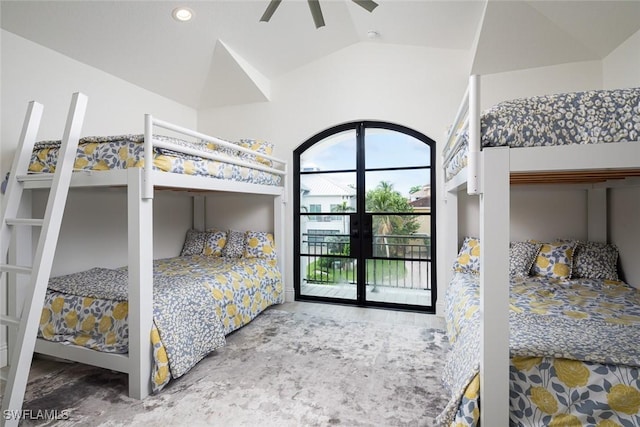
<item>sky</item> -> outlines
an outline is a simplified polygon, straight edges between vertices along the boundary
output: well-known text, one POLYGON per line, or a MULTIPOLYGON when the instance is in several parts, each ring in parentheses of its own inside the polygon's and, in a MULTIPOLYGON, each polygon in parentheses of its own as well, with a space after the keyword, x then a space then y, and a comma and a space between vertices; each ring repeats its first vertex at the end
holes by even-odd
MULTIPOLYGON (((365 169, 378 168, 420 166, 428 166, 430 162, 430 147, 421 141, 405 134, 385 129, 367 129, 365 144, 365 169)), ((330 137, 316 144, 301 155, 301 167, 315 167, 322 171, 331 170, 356 170, 356 139, 354 129, 330 137)), ((416 170, 367 172, 366 177, 366 191, 374 188, 383 180, 391 182, 395 190, 408 197, 410 188, 416 186, 422 186, 430 183, 430 174, 429 169, 416 170)), ((355 173, 347 174, 325 175, 325 177, 336 181, 344 185, 355 184, 355 173)))

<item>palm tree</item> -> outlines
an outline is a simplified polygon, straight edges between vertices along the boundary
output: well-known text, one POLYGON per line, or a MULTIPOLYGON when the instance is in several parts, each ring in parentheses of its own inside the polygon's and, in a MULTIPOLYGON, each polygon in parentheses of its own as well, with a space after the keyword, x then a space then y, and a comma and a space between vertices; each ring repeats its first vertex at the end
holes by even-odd
MULTIPOLYGON (((370 193, 370 196, 367 201, 367 210, 371 212, 389 212, 394 211, 394 195, 393 184, 386 181, 381 181, 373 192, 370 193)), ((391 216, 387 214, 388 215, 378 215, 379 220, 376 230, 378 236, 383 236, 384 245, 387 258, 390 256, 389 246, 386 236, 392 233, 393 229, 393 225, 391 220, 391 216)))

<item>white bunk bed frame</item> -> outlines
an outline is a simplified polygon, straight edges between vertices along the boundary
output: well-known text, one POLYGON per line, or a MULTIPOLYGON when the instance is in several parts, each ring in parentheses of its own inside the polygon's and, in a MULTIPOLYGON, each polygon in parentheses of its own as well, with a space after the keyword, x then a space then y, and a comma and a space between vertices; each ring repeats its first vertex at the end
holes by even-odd
MULTIPOLYGON (((152 223, 154 190, 161 187, 198 193, 193 198, 194 213, 193 228, 201 230, 205 228, 205 201, 203 193, 212 192, 225 192, 255 194, 273 196, 274 219, 273 228, 274 237, 279 246, 278 266, 284 275, 285 269, 286 250, 285 239, 285 208, 287 192, 287 163, 283 160, 263 153, 258 156, 283 166, 279 168, 258 165, 224 155, 190 149, 153 139, 153 128, 162 128, 186 136, 213 143, 256 156, 255 152, 220 139, 184 128, 155 118, 148 114, 144 118, 144 167, 102 171, 75 171, 71 179, 70 187, 126 187, 127 195, 128 235, 128 296, 129 354, 104 353, 78 346, 61 344, 40 339, 36 341, 35 352, 121 372, 128 374, 130 398, 142 399, 151 393, 152 348, 150 337, 153 309, 153 227, 152 223), (282 186, 277 186, 230 181, 208 177, 185 175, 160 171, 152 169, 154 147, 166 148, 175 151, 261 170, 282 176, 282 186)), ((16 233, 16 244, 9 258, 20 265, 28 265, 32 259, 31 231, 22 226, 16 233)), ((14 302, 13 310, 23 306, 24 295, 14 274, 8 279, 9 301, 14 302)), ((24 189, 38 189, 49 188, 51 181, 44 180, 36 173, 25 179, 24 189)), ((30 218, 31 198, 23 196, 20 212, 30 218)), ((13 351, 12 337, 9 336, 9 350, 13 351)))
MULTIPOLYGON (((480 104, 481 84, 479 75, 471 75, 469 85, 448 136, 450 142, 457 146, 461 144, 461 136, 456 137, 456 132, 468 112, 469 142, 468 165, 445 184, 445 215, 447 232, 441 237, 445 252, 445 265, 452 266, 457 256, 459 242, 458 227, 458 192, 466 186, 469 195, 480 195, 480 230, 479 235, 481 243, 480 290, 481 335, 480 373, 481 417, 480 426, 509 426, 509 257, 510 227, 504 224, 510 224, 510 174, 515 173, 531 173, 567 171, 587 171, 638 170, 640 166, 640 141, 603 144, 550 146, 525 148, 494 147, 483 150, 481 146, 480 119, 480 104)), ((614 183, 582 184, 587 191, 588 203, 588 240, 607 242, 607 188, 631 184, 637 185, 637 178, 628 178, 614 183)), ((453 273, 447 269, 446 284, 450 283, 453 273)))

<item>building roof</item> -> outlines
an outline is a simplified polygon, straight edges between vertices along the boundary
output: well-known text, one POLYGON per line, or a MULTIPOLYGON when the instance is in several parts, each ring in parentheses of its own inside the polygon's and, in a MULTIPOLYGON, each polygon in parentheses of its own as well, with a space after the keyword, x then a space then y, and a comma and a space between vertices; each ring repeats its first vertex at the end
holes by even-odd
POLYGON ((306 196, 340 196, 355 197, 356 193, 356 189, 327 178, 322 175, 309 174, 301 177, 301 190, 307 192, 306 196))

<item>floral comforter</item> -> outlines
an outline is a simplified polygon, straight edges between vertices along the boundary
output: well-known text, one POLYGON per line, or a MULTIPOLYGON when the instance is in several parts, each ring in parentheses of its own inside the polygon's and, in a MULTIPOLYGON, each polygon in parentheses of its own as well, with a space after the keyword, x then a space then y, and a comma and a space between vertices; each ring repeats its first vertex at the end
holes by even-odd
MULTIPOLYGON (((174 173, 210 177, 220 179, 268 185, 280 185, 282 177, 264 171, 215 160, 211 160, 161 148, 154 148, 153 160, 153 169, 174 173)), ((120 135, 104 137, 87 137, 80 139, 77 152, 74 169, 102 171, 144 166, 144 135, 120 135)), ((35 144, 29 167, 29 172, 54 172, 61 141, 43 141, 35 144)), ((265 166, 267 160, 230 149, 218 149, 210 144, 202 144, 154 134, 155 139, 169 142, 182 147, 200 150, 218 155, 222 154, 260 166, 265 166)))
MULTIPOLYGON (((640 140, 640 88, 597 90, 549 95, 506 101, 498 104, 484 112, 481 117, 481 147, 493 147, 498 146, 521 147, 548 146, 576 144, 610 143, 640 140)), ((463 144, 445 167, 445 178, 447 181, 466 165, 468 130, 462 129, 463 144)), ((446 146, 445 152, 454 148, 446 146)))
MULTIPOLYGON (((282 302, 283 292, 280 273, 273 259, 256 258, 240 259, 195 255, 154 261, 154 277, 153 326, 150 337, 153 347, 154 364, 151 381, 153 390, 158 391, 166 385, 170 379, 180 377, 210 352, 224 345, 225 335, 248 323, 270 305, 282 302)), ((128 336, 127 269, 95 269, 51 279, 42 312, 38 336, 47 340, 78 345, 104 352, 126 353, 128 349, 128 336)))
MULTIPOLYGON (((640 426, 640 345, 640 291, 620 282, 587 279, 556 281, 534 277, 511 278, 510 340, 510 425, 517 426, 640 426)), ((478 426, 480 413, 479 378, 479 279, 473 274, 456 273, 446 295, 448 335, 452 344, 443 380, 451 395, 449 404, 438 420, 444 425, 478 426)))

